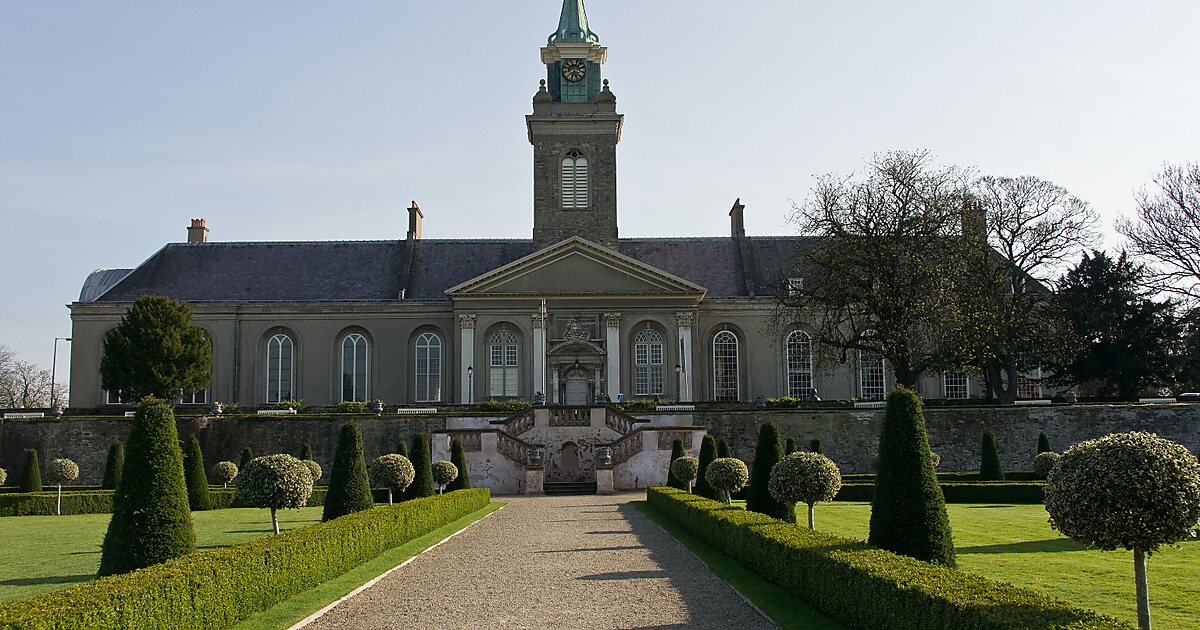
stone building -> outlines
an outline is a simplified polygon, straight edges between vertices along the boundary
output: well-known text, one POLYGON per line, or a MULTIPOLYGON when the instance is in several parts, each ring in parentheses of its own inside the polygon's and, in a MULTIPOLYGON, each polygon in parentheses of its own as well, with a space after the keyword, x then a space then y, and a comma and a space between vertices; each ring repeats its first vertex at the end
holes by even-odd
MULTIPOLYGON (((540 53, 547 72, 525 120, 534 157, 533 238, 512 240, 422 239, 423 212, 414 201, 409 209, 407 234, 392 240, 341 242, 213 242, 203 218, 191 221, 186 242, 166 244, 135 269, 107 269, 90 274, 72 308, 71 407, 93 407, 124 402, 120 393, 102 391, 98 372, 103 339, 138 295, 163 294, 187 302, 213 345, 212 383, 208 391, 185 394, 184 404, 237 403, 257 407, 295 399, 314 406, 382 398, 387 404, 416 405, 544 396, 553 404, 588 405, 605 398, 725 401, 818 394, 825 399, 881 399, 892 379, 881 358, 864 354, 839 364, 814 364, 809 322, 774 320, 777 297, 807 275, 798 262, 806 242, 802 236, 747 237, 743 204, 732 204, 729 235, 709 238, 619 238, 616 155, 624 121, 603 71, 607 50, 589 27, 582 0, 565 0, 558 27, 540 53)), ((925 397, 977 398, 980 384, 962 373, 929 376, 920 384, 925 397)))

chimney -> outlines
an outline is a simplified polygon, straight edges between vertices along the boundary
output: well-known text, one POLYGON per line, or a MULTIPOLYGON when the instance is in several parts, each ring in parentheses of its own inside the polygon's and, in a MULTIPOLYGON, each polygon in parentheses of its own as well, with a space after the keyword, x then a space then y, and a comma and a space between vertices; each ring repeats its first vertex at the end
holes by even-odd
POLYGON ((744 210, 745 206, 740 202, 740 197, 735 202, 729 214, 731 218, 731 236, 736 239, 745 237, 744 214, 744 210))
POLYGON ((409 216, 407 238, 409 241, 420 240, 421 236, 421 229, 423 214, 414 199, 411 206, 408 210, 409 216))
POLYGON ((191 219, 191 225, 188 229, 188 233, 187 242, 200 244, 208 242, 208 235, 209 231, 206 225, 205 219, 191 219))

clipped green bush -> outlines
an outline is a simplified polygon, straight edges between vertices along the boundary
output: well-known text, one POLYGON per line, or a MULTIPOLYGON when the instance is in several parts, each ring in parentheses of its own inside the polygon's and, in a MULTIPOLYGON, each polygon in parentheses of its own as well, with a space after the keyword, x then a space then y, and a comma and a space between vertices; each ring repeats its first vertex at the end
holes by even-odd
POLYGON ((1043 431, 1039 435, 1038 440, 1037 453, 1053 452, 1051 445, 1047 436, 1043 431))
POLYGON ((794 519, 792 506, 783 503, 775 499, 770 492, 769 485, 772 470, 783 457, 783 450, 777 425, 773 422, 767 420, 760 427, 757 445, 746 498, 746 509, 765 514, 783 520, 790 520, 794 519))
POLYGON ((712 499, 717 499, 717 493, 708 483, 705 475, 707 468, 717 457, 717 446, 715 438, 707 433, 702 440, 698 464, 697 479, 693 492, 696 494, 712 499))
POLYGON ((110 447, 108 454, 104 473, 101 484, 101 487, 105 489, 115 489, 119 484, 124 461, 124 444, 120 441, 115 441, 110 447))
POLYGON ((57 486, 55 514, 61 515, 62 484, 71 482, 78 478, 80 472, 78 465, 74 461, 64 458, 52 459, 47 468, 47 480, 57 486))
POLYGON ((1161 547, 1194 537, 1200 515, 1200 461, 1184 446, 1147 432, 1128 432, 1085 441, 1068 448, 1050 473, 1045 488, 1046 506, 1051 526, 1080 543, 1107 551, 1123 548, 1133 550, 1139 627, 1150 629, 1150 615, 1145 558, 1161 547))
POLYGON ((230 461, 220 461, 213 468, 213 481, 222 484, 222 487, 228 487, 229 483, 234 481, 239 473, 239 469, 237 465, 230 461))
POLYGON ((244 469, 254 457, 253 451, 250 446, 246 446, 242 451, 238 465, 238 470, 244 469))
POLYGON ((672 449, 667 472, 667 485, 681 490, 688 491, 687 484, 674 476, 673 469, 674 462, 680 458, 685 456, 686 452, 682 440, 678 439, 672 441, 672 449))
POLYGON ((454 480, 458 475, 458 469, 452 462, 445 460, 440 460, 432 464, 432 472, 434 480, 437 484, 439 494, 444 493, 444 489, 446 485, 454 480))
POLYGON ((345 515, 372 508, 374 503, 370 488, 363 451, 361 433, 358 425, 353 421, 343 424, 331 469, 330 483, 324 506, 322 521, 329 521, 345 515))
POLYGON ((822 452, 822 445, 821 440, 817 439, 810 440, 809 451, 811 452, 821 454, 822 452))
POLYGON ((404 500, 433 496, 437 494, 434 484, 432 465, 431 446, 428 434, 424 433, 417 433, 414 437, 410 460, 414 468, 414 478, 412 483, 403 494, 404 500))
POLYGON ((788 437, 785 442, 784 449, 784 455, 786 456, 798 451, 798 444, 796 439, 792 437, 788 437))
POLYGON ((733 457, 731 446, 727 438, 723 437, 719 439, 717 446, 717 458, 729 458, 733 457))
POLYGON ((450 461, 456 466, 458 473, 455 479, 446 486, 446 492, 472 488, 471 485, 467 460, 463 446, 460 440, 456 437, 453 437, 450 444, 451 450, 451 456, 450 461))
POLYGON ((1035 456, 1033 465, 1034 473, 1041 479, 1046 479, 1053 468, 1058 462, 1061 457, 1059 453, 1049 452, 1040 452, 1035 456))
POLYGON ((921 401, 913 390, 897 386, 888 396, 878 452, 880 460, 871 512, 868 542, 877 547, 926 561, 952 566, 955 561, 951 527, 945 507, 945 500, 934 469, 921 401))
POLYGON ((23 474, 19 486, 20 492, 42 492, 42 482, 38 455, 36 450, 32 449, 27 449, 23 470, 23 474))
POLYGON ((769 490, 774 498, 788 507, 785 521, 795 522, 794 503, 805 503, 808 508, 808 529, 815 529, 815 503, 822 501, 832 501, 841 487, 841 474, 836 464, 828 458, 818 453, 806 452, 796 452, 780 460, 773 468, 769 480, 769 490))
POLYGON ((984 481, 1001 481, 1005 479, 1004 472, 1001 463, 995 438, 991 432, 984 432, 982 439, 981 450, 980 479, 984 481))
POLYGON ((279 454, 255 458, 240 473, 237 478, 237 492, 239 499, 249 506, 269 509, 275 536, 280 533, 277 515, 279 509, 298 509, 305 506, 312 492, 313 484, 312 473, 302 461, 288 454, 279 454))
POLYGON ((404 457, 408 459, 408 446, 404 441, 400 441, 397 446, 395 453, 404 457))
POLYGON ((147 397, 140 405, 134 416, 128 437, 125 462, 121 481, 112 498, 113 512, 103 543, 99 576, 114 575, 153 565, 194 551, 195 541, 173 408, 165 400, 147 397))
MULTIPOLYGON (((1044 502, 1043 484, 1038 482, 1007 482, 941 482, 939 486, 943 494, 945 503, 1006 504, 1038 505, 1044 502)), ((875 494, 875 486, 868 482, 847 482, 843 475, 843 484, 835 500, 840 501, 850 501, 871 502, 875 494)))
POLYGON ((671 465, 671 473, 674 477, 685 485, 684 491, 691 492, 691 483, 696 479, 699 468, 699 459, 688 456, 684 456, 675 460, 671 465))
POLYGON ((189 506, 192 511, 203 511, 211 509, 211 500, 209 496, 209 481, 206 473, 202 450, 198 438, 192 433, 184 459, 184 471, 188 492, 189 506))
POLYGON ((302 446, 299 458, 303 461, 309 461, 313 460, 313 447, 309 444, 304 444, 302 446))
POLYGON ((301 460, 309 471, 314 485, 323 475, 323 469, 318 463, 310 459, 304 459, 306 460, 301 460))
POLYGON ((749 471, 744 462, 735 458, 718 458, 711 463, 706 471, 706 478, 710 486, 722 494, 725 504, 731 504, 731 494, 739 490, 746 485, 750 476, 749 471))
POLYGON ((0 486, 7 482, 7 472, 4 468, 0 468, 0 486))
POLYGON ((415 472, 410 460, 401 455, 395 454, 382 455, 372 462, 370 469, 370 477, 373 484, 387 489, 387 501, 389 505, 393 505, 393 491, 402 492, 412 483, 415 472))

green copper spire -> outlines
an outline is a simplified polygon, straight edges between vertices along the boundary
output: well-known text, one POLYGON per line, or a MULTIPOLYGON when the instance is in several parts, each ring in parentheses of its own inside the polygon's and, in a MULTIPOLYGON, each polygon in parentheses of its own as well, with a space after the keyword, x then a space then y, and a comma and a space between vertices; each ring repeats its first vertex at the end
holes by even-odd
POLYGON ((557 42, 570 43, 599 43, 599 36, 591 31, 589 27, 583 0, 564 0, 558 30, 549 36, 548 43, 552 44, 557 42))

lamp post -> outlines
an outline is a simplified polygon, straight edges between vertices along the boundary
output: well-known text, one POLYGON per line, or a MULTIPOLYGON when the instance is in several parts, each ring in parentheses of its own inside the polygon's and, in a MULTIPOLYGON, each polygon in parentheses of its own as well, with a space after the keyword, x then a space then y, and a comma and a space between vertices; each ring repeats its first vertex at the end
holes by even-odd
POLYGON ((51 381, 49 406, 54 410, 58 407, 55 403, 56 367, 57 343, 61 340, 68 342, 73 340, 69 337, 55 337, 52 358, 52 377, 51 381))
POLYGON ((473 404, 473 375, 474 371, 473 366, 468 366, 467 370, 468 382, 468 397, 467 404, 473 404))

